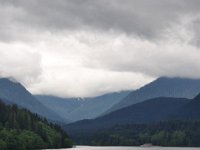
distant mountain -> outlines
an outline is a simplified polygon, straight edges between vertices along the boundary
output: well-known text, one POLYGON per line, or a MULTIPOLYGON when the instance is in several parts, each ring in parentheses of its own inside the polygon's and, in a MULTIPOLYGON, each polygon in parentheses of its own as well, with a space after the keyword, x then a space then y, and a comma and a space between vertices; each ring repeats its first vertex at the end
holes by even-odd
POLYGON ((179 97, 192 99, 194 97, 199 93, 200 89, 200 79, 196 79, 178 78, 172 78, 162 77, 146 85, 139 89, 132 92, 126 97, 121 101, 113 106, 113 107, 106 112, 107 115, 108 113, 137 103, 149 99, 159 97, 179 97))
POLYGON ((90 119, 98 117, 110 108, 115 104, 125 97, 131 92, 128 91, 121 91, 123 92, 118 92, 106 94, 101 96, 90 98, 81 98, 83 99, 77 98, 61 98, 52 96, 36 95, 36 98, 47 107, 50 109, 54 110, 55 112, 61 116, 66 118, 72 121, 75 121, 85 119, 90 119))
POLYGON ((168 116, 172 114, 177 110, 184 106, 188 103, 190 102, 190 100, 182 98, 167 98, 162 97, 158 98, 152 99, 136 104, 130 106, 116 111, 102 117, 97 118, 92 120, 85 120, 79 121, 75 123, 70 124, 65 127, 67 131, 71 133, 76 132, 74 133, 81 132, 88 132, 102 128, 107 128, 111 127, 115 125, 138 124, 145 123, 150 123, 159 121, 163 121, 168 118, 168 116))
POLYGON ((86 102, 83 100, 78 99, 80 98, 63 98, 54 96, 40 95, 35 95, 36 98, 44 105, 48 108, 54 111, 61 116, 61 117, 66 118, 71 121, 74 119, 70 116, 71 111, 72 112, 83 105, 86 102))
POLYGON ((45 117, 50 120, 61 121, 66 121, 57 114, 51 110, 46 107, 38 101, 35 97, 31 95, 31 93, 26 90, 19 82, 15 81, 12 79, 4 78, 0 78, 0 99, 6 103, 7 104, 16 104, 20 107, 26 108, 32 112, 36 113, 41 116, 45 117))
POLYGON ((173 115, 174 118, 175 116, 175 119, 193 120, 200 120, 200 94, 197 96, 183 107, 182 107, 176 111, 173 115))
POLYGON ((123 92, 118 92, 106 94, 101 96, 90 98, 86 98, 84 104, 79 107, 72 112, 71 111, 70 116, 73 118, 77 118, 74 120, 91 119, 95 118, 99 116, 121 100, 126 96, 128 95, 129 91, 121 91, 123 92))

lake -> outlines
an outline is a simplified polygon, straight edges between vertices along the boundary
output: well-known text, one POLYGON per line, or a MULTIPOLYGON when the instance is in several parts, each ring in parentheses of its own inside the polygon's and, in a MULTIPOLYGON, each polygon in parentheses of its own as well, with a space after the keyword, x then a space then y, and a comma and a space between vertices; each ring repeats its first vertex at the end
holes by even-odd
POLYGON ((143 149, 147 150, 145 149, 150 150, 184 150, 182 149, 187 150, 200 150, 200 148, 183 148, 179 147, 181 148, 173 147, 145 147, 147 148, 143 147, 100 147, 84 146, 77 146, 76 148, 66 149, 64 150, 145 150, 143 149))

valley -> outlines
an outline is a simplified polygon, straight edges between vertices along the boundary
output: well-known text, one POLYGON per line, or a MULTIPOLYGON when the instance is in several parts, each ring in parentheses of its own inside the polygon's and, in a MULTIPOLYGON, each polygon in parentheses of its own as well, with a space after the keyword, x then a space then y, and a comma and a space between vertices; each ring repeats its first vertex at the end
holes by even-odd
POLYGON ((0 150, 37 150, 41 149, 58 150, 178 150, 200 150, 200 0, 0 0, 0 137, 0 150))
MULTIPOLYGON (((42 118, 45 117, 50 122, 54 124, 59 124, 63 130, 65 130, 76 144, 83 145, 108 146, 139 146, 146 143, 153 143, 154 145, 165 146, 184 146, 189 147, 193 146, 197 147, 200 146, 198 140, 200 137, 200 132, 194 132, 196 131, 200 131, 199 125, 200 117, 200 94, 196 94, 200 91, 198 85, 199 80, 175 78, 160 78, 135 91, 125 91, 113 93, 109 93, 104 95, 90 98, 62 98, 53 96, 39 95, 34 96, 23 87, 23 85, 16 81, 10 79, 2 78, 0 81, 0 97, 4 103, 13 109, 15 105, 20 108, 23 108, 28 110, 42 118), (124 103, 132 97, 132 103, 127 102, 126 107, 111 111, 115 106, 123 102, 124 103), (176 83, 176 88, 174 87, 172 83, 176 83), (140 93, 136 97, 134 93, 140 93), (148 99, 143 100, 144 96, 148 99)), ((13 117, 10 128, 14 129, 18 128, 18 124, 12 124, 16 121, 13 117)), ((7 128, 7 123, 2 123, 6 130, 7 128)))

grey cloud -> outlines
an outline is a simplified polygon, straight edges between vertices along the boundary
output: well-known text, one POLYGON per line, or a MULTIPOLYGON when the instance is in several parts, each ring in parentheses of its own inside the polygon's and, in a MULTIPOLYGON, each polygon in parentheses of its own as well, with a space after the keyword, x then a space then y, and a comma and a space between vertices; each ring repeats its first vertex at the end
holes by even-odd
POLYGON ((199 20, 200 17, 191 16, 184 18, 178 22, 173 24, 173 26, 169 26, 167 30, 160 33, 163 37, 155 42, 153 41, 146 40, 136 37, 131 38, 127 36, 112 36, 112 42, 105 39, 103 42, 99 42, 95 50, 91 50, 87 60, 85 61, 85 65, 89 67, 101 68, 118 71, 137 72, 147 75, 155 77, 162 76, 178 77, 200 78, 200 52, 199 47, 196 46, 195 40, 198 40, 196 31, 199 27, 193 28, 196 26, 195 22, 199 20), (102 43, 105 45, 101 47, 102 43))
POLYGON ((200 53, 199 49, 200 37, 200 1, 198 0, 88 0, 0 0, 0 53, 2 57, 0 61, 0 76, 13 76, 28 87, 35 93, 40 93, 53 94, 63 96, 84 96, 97 95, 108 92, 136 88, 159 76, 181 76, 195 78, 200 78, 200 53), (185 23, 180 21, 189 15, 185 23), (34 83, 30 83, 33 79, 34 83), (75 82, 77 86, 73 86, 75 82))
MULTIPOLYGON (((152 1, 146 0, 108 0, 83 0, 55 0, 57 1, 49 0, 7 0, 3 0, 4 4, 2 5, 9 5, 13 6, 13 12, 17 8, 23 10, 24 14, 19 15, 14 22, 20 23, 19 26, 28 26, 33 28, 37 30, 41 30, 60 31, 67 29, 82 30, 90 29, 105 30, 117 30, 123 32, 130 35, 135 34, 141 37, 151 39, 157 37, 159 37, 159 33, 172 22, 176 21, 178 17, 187 14, 195 14, 200 12, 199 5, 200 7, 200 0, 156 0, 152 1)), ((11 15, 6 18, 12 17, 11 15)), ((10 23, 13 24, 12 20, 10 23)))
POLYGON ((200 18, 198 18, 194 20, 191 25, 191 30, 193 30, 194 36, 192 40, 191 39, 191 44, 195 45, 199 47, 200 47, 200 18))

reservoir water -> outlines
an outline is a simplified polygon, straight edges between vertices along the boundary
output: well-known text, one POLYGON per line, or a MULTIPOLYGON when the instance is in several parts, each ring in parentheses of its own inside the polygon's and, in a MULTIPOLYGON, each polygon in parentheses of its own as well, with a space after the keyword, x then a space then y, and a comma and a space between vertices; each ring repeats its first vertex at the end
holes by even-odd
POLYGON ((85 146, 77 146, 76 148, 66 149, 64 150, 200 150, 200 148, 190 148, 174 147, 101 147, 103 146, 99 147, 85 146))

